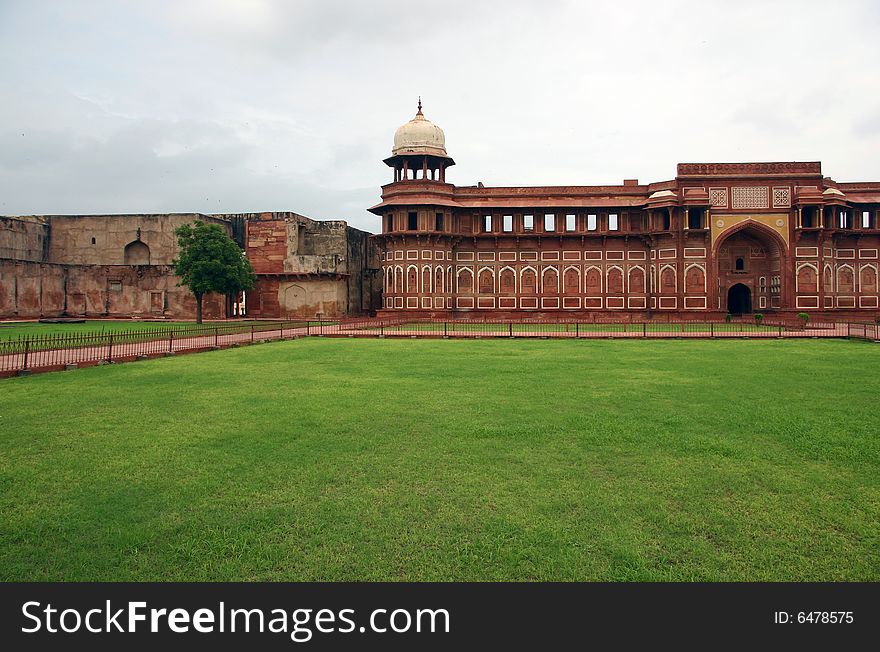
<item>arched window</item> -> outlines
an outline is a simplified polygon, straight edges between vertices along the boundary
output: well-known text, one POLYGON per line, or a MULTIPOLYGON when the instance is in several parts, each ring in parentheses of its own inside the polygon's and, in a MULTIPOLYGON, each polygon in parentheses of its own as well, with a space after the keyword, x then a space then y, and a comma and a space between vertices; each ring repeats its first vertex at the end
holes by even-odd
POLYGON ((394 291, 397 293, 403 293, 403 273, 402 268, 398 266, 395 272, 395 282, 394 291))
POLYGON ((587 294, 595 296, 601 293, 601 276, 600 271, 596 268, 591 268, 586 271, 586 277, 585 290, 587 294))
POLYGON ((524 294, 537 294, 537 289, 536 274, 534 270, 528 269, 523 271, 521 278, 521 286, 522 284, 521 292, 524 294))
POLYGON ((817 276, 815 271, 812 267, 805 265, 798 270, 797 277, 797 292, 813 293, 817 292, 817 276))
POLYGON ((500 279, 500 292, 510 294, 515 292, 515 276, 513 270, 509 269, 505 269, 501 272, 500 279))
POLYGON ((472 292, 473 284, 473 275, 469 268, 463 268, 458 271, 458 291, 468 293, 472 292))
POLYGON ((737 257, 735 261, 735 270, 738 271, 744 271, 745 269, 745 265, 744 258, 742 257, 737 257))
POLYGON ((439 294, 445 292, 444 285, 444 275, 442 267, 438 266, 436 269, 435 282, 435 286, 434 291, 439 294))
POLYGON ((705 292, 705 279, 703 271, 700 267, 693 266, 685 273, 685 291, 688 293, 700 293, 705 292))
POLYGON ((847 266, 843 266, 838 272, 838 292, 845 293, 852 293, 854 286, 854 277, 852 269, 847 266))
POLYGON ((422 271, 422 293, 426 294, 431 293, 431 271, 429 267, 424 267, 422 271))
POLYGON ((574 268, 570 268, 565 271, 563 280, 564 292, 566 294, 578 294, 580 291, 580 278, 579 271, 574 268))
POLYGON ((644 274, 643 270, 639 268, 631 268, 629 275, 629 291, 635 293, 644 293, 645 289, 644 274))
POLYGON ((483 269, 479 275, 479 293, 484 294, 490 294, 494 293, 494 275, 492 271, 488 269, 483 269))
POLYGON ((542 294, 557 294, 559 290, 558 272, 553 268, 547 268, 543 271, 542 278, 542 294))
POLYGON ((417 270, 414 266, 410 266, 407 271, 407 280, 406 293, 418 293, 418 275, 417 270))
POLYGON ((140 240, 135 240, 124 247, 124 264, 129 265, 150 265, 150 251, 148 246, 140 240))
POLYGON ((862 293, 869 294, 875 294, 877 290, 877 275, 875 269, 869 266, 861 268, 860 290, 862 293))
POLYGON ((607 292, 610 294, 619 294, 623 293, 623 276, 621 270, 615 267, 608 271, 607 282, 607 292))
POLYGON ((675 271, 671 268, 667 267, 661 272, 660 283, 662 292, 674 292, 676 284, 675 277, 675 271))

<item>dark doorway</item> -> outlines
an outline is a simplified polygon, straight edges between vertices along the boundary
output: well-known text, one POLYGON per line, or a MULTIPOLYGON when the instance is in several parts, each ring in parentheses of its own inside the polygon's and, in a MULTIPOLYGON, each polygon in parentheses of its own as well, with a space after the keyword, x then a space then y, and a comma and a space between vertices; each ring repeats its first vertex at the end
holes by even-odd
POLYGON ((729 313, 734 314, 743 314, 752 312, 751 297, 751 291, 746 285, 739 283, 732 286, 728 292, 728 300, 727 304, 729 313))

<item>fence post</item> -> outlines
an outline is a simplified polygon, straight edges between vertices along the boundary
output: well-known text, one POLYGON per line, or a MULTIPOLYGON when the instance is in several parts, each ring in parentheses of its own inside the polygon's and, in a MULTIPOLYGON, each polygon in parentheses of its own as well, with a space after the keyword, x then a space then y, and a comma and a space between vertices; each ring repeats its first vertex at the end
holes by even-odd
POLYGON ((218 345, 218 329, 215 325, 214 330, 214 346, 217 347, 218 345))
POLYGON ((448 334, 447 329, 447 323, 445 320, 443 325, 444 327, 444 337, 447 337, 448 334))
POLYGON ((114 333, 110 332, 109 337, 109 342, 108 359, 107 357, 108 362, 112 362, 113 342, 113 334, 114 333))
POLYGON ((643 338, 646 338, 646 322, 643 322, 642 325, 642 334, 643 338))
POLYGON ((170 329, 169 334, 169 347, 168 349, 169 353, 173 352, 173 341, 174 331, 170 329))
POLYGON ((714 338, 714 322, 710 322, 710 337, 714 338))
POLYGON ((306 324, 307 336, 310 335, 310 321, 307 320, 306 324))
POLYGON ((512 337, 512 322, 509 322, 508 326, 510 327, 508 329, 509 333, 509 337, 512 337))
POLYGON ((253 344, 254 340, 254 327, 252 324, 250 327, 250 343, 253 344))
POLYGON ((781 338, 783 337, 783 328, 782 324, 779 324, 778 327, 778 337, 781 338))
POLYGON ((28 366, 28 362, 30 345, 30 336, 25 337, 25 348, 24 353, 23 370, 27 370, 28 366))

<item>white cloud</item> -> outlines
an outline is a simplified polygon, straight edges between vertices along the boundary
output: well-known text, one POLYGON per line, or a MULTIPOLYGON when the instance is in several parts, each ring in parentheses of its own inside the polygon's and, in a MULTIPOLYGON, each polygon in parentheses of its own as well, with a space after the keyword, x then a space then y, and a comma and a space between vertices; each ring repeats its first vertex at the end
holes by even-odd
POLYGON ((679 161, 774 160, 823 160, 825 173, 839 180, 880 179, 880 85, 875 83, 880 13, 875 2, 577 2, 445 2, 440 5, 381 2, 196 0, 172 2, 6 2, 0 5, 0 93, 0 213, 291 210, 319 218, 347 219, 354 225, 375 230, 378 221, 366 211, 391 175, 380 160, 389 154, 393 129, 413 116, 416 95, 423 95, 426 115, 445 129, 449 151, 458 163, 448 177, 458 184, 517 185, 619 183, 625 176, 651 181, 671 178, 679 161))

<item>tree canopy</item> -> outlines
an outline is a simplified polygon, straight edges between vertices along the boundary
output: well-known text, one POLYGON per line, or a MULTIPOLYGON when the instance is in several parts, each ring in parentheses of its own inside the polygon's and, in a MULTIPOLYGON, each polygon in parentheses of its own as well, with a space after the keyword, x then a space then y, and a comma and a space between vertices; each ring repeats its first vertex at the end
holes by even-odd
POLYGON ((226 294, 233 294, 250 289, 254 285, 256 278, 252 268, 244 253, 219 225, 205 223, 197 220, 192 224, 182 225, 175 230, 180 251, 178 256, 173 262, 175 273, 182 279, 178 285, 186 285, 197 299, 196 319, 199 324, 202 320, 202 297, 207 292, 216 292, 226 294))

